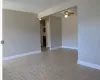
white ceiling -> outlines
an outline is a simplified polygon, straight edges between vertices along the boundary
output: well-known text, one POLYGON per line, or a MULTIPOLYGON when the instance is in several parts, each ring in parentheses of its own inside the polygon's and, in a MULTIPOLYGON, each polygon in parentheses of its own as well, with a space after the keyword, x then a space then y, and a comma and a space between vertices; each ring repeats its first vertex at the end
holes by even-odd
POLYGON ((46 10, 55 6, 63 3, 68 1, 70 0, 4 0, 4 2, 6 1, 9 2, 13 3, 11 2, 19 4, 18 3, 20 4, 31 5, 31 8, 33 5, 36 9, 39 9, 38 12, 41 12, 46 10), (37 7, 38 8, 36 8, 36 7, 37 7))
POLYGON ((77 14, 77 7, 73 7, 71 8, 70 8, 66 10, 52 14, 52 16, 60 17, 64 17, 64 12, 66 11, 73 12, 76 16, 77 14))

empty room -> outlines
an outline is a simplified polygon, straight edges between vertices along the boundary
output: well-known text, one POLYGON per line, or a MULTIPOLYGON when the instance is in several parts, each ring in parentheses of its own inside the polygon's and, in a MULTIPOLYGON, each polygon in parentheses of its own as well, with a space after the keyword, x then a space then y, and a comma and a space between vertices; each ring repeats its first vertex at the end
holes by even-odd
POLYGON ((1 16, 2 22, 0 37, 1 40, 0 51, 2 54, 2 80, 100 80, 100 27, 100 0, 3 0, 2 3, 2 8, 1 10, 2 14, 1 16))

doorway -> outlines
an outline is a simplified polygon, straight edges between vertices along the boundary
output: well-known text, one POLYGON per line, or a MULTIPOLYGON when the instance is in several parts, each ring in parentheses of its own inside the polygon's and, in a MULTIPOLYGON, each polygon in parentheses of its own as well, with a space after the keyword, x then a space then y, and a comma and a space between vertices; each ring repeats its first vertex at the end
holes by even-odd
POLYGON ((46 25, 45 20, 40 20, 40 29, 41 41, 41 51, 46 51, 47 49, 47 36, 46 25))

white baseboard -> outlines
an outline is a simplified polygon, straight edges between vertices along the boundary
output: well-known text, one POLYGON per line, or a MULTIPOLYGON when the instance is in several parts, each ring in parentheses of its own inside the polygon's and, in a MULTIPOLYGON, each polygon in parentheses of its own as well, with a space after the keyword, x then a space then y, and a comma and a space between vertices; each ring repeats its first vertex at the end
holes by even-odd
POLYGON ((58 49, 63 47, 61 46, 60 46, 58 47, 50 48, 50 50, 53 50, 58 49))
POLYGON ((74 49, 78 50, 78 48, 76 47, 74 47, 62 46, 62 48, 74 49))
POLYGON ((3 60, 10 60, 22 57, 34 54, 41 53, 41 50, 36 51, 27 53, 25 53, 16 55, 7 57, 4 57, 3 60))
POLYGON ((61 48, 73 49, 74 49, 78 50, 79 49, 75 47, 71 47, 63 46, 58 46, 60 47, 50 48, 50 50, 53 50, 61 48))
POLYGON ((78 59, 77 64, 83 65, 89 67, 100 70, 100 65, 95 64, 83 61, 79 61, 78 59))

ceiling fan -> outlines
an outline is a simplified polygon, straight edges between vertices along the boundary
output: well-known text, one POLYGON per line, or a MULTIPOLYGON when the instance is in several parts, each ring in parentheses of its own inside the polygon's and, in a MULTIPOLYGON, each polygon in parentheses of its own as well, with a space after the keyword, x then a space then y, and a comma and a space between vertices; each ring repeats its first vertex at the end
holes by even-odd
POLYGON ((65 11, 64 13, 64 17, 67 18, 69 16, 74 14, 74 12, 69 11, 65 11))

